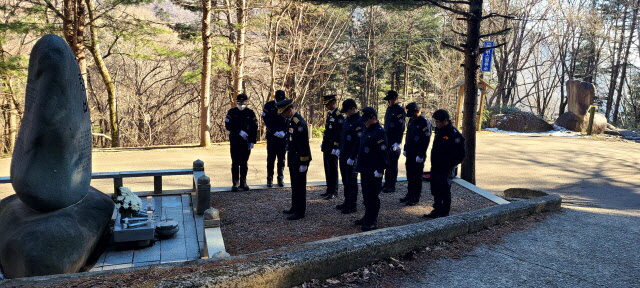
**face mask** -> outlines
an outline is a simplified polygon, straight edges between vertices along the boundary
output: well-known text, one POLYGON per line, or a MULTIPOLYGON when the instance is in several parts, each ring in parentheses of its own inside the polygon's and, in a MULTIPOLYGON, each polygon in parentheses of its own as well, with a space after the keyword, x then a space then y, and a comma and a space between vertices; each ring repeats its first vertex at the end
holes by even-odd
POLYGON ((238 103, 238 104, 237 106, 240 111, 244 110, 246 107, 247 106, 243 103, 238 103))

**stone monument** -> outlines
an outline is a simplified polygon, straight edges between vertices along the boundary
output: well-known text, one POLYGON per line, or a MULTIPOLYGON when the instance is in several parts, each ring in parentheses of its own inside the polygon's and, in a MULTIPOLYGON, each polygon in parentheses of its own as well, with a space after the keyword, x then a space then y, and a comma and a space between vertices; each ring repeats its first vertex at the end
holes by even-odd
POLYGON ((91 178, 91 132, 89 112, 83 80, 73 52, 63 39, 55 35, 46 35, 35 44, 30 55, 24 113, 11 163, 10 176, 16 194, 0 200, 0 264, 6 278, 13 278, 52 274, 77 272, 83 266, 107 228, 114 209, 114 203, 108 196, 89 186, 91 178))
MULTIPOLYGON (((589 115, 588 110, 595 97, 595 87, 590 83, 577 80, 570 80, 566 82, 567 94, 567 105, 568 111, 560 115, 554 124, 576 132, 586 132, 589 121, 589 115)), ((607 124, 606 117, 600 113, 596 113, 594 117, 593 129, 592 133, 597 134, 603 134, 607 124)))

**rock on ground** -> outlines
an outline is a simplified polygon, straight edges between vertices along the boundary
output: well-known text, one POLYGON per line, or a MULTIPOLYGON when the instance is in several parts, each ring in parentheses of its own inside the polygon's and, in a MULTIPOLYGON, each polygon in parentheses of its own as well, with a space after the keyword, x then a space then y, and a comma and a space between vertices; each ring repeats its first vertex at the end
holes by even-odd
POLYGON ((489 123, 491 127, 506 131, 525 132, 544 132, 553 130, 553 126, 537 116, 532 113, 526 112, 518 112, 506 115, 504 114, 494 115, 489 123))
POLYGON ((89 192, 85 198, 75 205, 52 212, 40 212, 32 209, 26 205, 15 195, 10 196, 0 201, 0 257, 0 261, 5 277, 14 278, 78 272, 85 263, 108 226, 114 209, 114 203, 108 196, 91 187, 89 192))
MULTIPOLYGON (((577 132, 586 133, 589 121, 589 114, 582 117, 577 115, 572 112, 566 112, 561 114, 555 122, 556 125, 563 127, 569 130, 577 132)), ((594 118, 592 132, 594 134, 600 134, 604 133, 607 128, 607 121, 605 116, 600 113, 595 113, 594 118)))

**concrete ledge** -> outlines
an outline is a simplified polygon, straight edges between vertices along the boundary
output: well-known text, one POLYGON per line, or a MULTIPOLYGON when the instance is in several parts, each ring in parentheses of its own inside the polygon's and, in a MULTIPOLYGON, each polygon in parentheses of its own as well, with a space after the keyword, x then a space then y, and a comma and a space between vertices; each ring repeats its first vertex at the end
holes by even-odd
MULTIPOLYGON (((332 238, 288 247, 226 258, 229 263, 235 263, 156 282, 154 287, 290 287, 314 279, 329 278, 387 258, 404 254, 413 250, 474 232, 511 220, 537 213, 561 210, 561 196, 550 195, 541 197, 504 204, 428 221, 332 238)), ((187 262, 86 273, 44 276, 0 281, 0 286, 48 286, 87 277, 108 276, 148 269, 168 269, 176 267, 202 264, 226 260, 207 259, 187 262)))

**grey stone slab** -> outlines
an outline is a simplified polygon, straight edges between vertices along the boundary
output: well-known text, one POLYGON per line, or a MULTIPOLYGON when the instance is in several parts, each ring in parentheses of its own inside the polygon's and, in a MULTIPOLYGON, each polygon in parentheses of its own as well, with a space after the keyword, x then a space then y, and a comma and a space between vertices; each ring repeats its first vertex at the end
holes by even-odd
POLYGON ((107 253, 111 250, 107 249, 101 254, 98 260, 94 266, 95 267, 101 267, 105 264, 104 263, 107 253))
POLYGON ((160 261, 161 257, 161 246, 160 242, 156 242, 153 246, 144 248, 145 249, 139 249, 134 251, 134 256, 133 261, 134 263, 138 263, 154 261, 160 261))
POLYGON ((163 209, 165 214, 166 215, 164 215, 167 220, 172 220, 178 222, 178 223, 183 222, 183 219, 182 208, 177 208, 169 207, 163 209))
POLYGON ((192 218, 183 222, 184 226, 183 228, 185 237, 187 238, 192 237, 197 239, 197 234, 195 222, 195 219, 192 218))
POLYGON ((182 203, 181 196, 163 196, 162 205, 165 208, 170 208, 168 207, 175 208, 180 208, 182 207, 182 203))
POLYGON ((197 235, 198 241, 205 241, 204 234, 204 219, 203 217, 198 215, 194 215, 196 228, 197 235))
POLYGON ((102 270, 104 271, 111 270, 127 268, 129 268, 133 267, 133 263, 126 263, 128 264, 124 264, 112 265, 104 266, 102 270))
POLYGON ((173 238, 171 239, 161 240, 161 263, 173 262, 178 261, 187 261, 186 253, 185 238, 173 238))
POLYGON ((200 250, 197 238, 193 237, 189 237, 185 239, 186 251, 186 255, 188 260, 200 259, 200 250))
POLYGON ((134 262, 133 267, 139 267, 144 266, 155 265, 160 264, 160 261, 153 261, 149 262, 145 262, 135 263, 134 262))
POLYGON ((214 228, 209 228, 205 229, 206 239, 206 243, 209 255, 214 255, 220 252, 226 252, 226 250, 222 236, 221 229, 218 227, 214 228))
POLYGON ((181 195, 182 205, 183 209, 189 210, 190 208, 191 210, 191 199, 190 195, 192 194, 183 194, 185 195, 181 195))
POLYGON ((132 250, 125 250, 117 251, 113 250, 115 251, 108 251, 108 252, 105 258, 104 265, 105 267, 109 265, 115 265, 128 263, 132 263, 133 261, 133 257, 134 251, 132 250))

